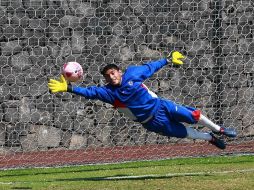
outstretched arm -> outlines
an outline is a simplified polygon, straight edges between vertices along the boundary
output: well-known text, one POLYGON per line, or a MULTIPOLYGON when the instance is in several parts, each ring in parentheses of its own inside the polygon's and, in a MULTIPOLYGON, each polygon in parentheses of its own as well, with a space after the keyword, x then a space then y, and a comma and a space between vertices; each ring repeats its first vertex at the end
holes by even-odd
POLYGON ((65 92, 70 92, 79 95, 83 96, 88 99, 98 99, 102 101, 107 103, 111 103, 113 102, 113 98, 110 94, 105 87, 103 87, 91 86, 86 88, 82 87, 73 86, 69 84, 68 86, 67 82, 62 74, 59 80, 50 79, 48 85, 49 89, 52 93, 65 92))
POLYGON ((112 104, 114 100, 114 99, 109 92, 104 86, 100 87, 95 86, 83 87, 73 86, 69 86, 68 91, 69 92, 79 95, 83 96, 88 99, 97 99, 102 101, 108 103, 112 104))
POLYGON ((146 79, 150 77, 156 72, 164 66, 171 62, 176 65, 182 65, 183 63, 182 59, 186 58, 180 52, 176 51, 173 52, 165 58, 155 61, 146 63, 141 66, 135 66, 131 68, 133 73, 136 73, 133 75, 141 77, 141 79, 145 80, 146 79))

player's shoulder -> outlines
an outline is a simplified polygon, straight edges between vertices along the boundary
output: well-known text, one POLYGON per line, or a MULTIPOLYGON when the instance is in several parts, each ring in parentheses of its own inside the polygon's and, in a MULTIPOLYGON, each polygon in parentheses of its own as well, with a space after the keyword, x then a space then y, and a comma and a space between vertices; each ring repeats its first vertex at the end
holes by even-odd
POLYGON ((136 65, 129 65, 126 69, 126 71, 134 69, 138 66, 136 65))
POLYGON ((126 69, 124 73, 123 79, 124 78, 136 77, 134 76, 137 75, 138 71, 139 71, 138 66, 134 65, 129 65, 126 69))
POLYGON ((141 70, 141 66, 144 66, 142 65, 130 65, 126 68, 125 73, 131 72, 129 73, 133 73, 133 72, 141 70))

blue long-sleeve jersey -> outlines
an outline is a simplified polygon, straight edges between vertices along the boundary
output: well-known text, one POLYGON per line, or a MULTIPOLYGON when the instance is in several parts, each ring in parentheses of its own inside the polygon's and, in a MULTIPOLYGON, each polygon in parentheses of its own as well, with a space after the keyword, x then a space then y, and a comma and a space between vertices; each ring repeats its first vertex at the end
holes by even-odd
POLYGON ((110 104, 120 111, 125 113, 129 117, 133 120, 136 121, 142 122, 148 119, 156 113, 160 105, 160 101, 157 96, 146 87, 143 83, 143 81, 152 76, 154 73, 167 64, 167 59, 162 59, 160 60, 146 63, 140 66, 129 66, 126 70, 122 76, 122 81, 120 86, 113 86, 109 84, 99 87, 95 86, 85 87, 87 88, 81 87, 73 86, 70 92, 83 96, 88 99, 98 99, 102 101, 110 104))

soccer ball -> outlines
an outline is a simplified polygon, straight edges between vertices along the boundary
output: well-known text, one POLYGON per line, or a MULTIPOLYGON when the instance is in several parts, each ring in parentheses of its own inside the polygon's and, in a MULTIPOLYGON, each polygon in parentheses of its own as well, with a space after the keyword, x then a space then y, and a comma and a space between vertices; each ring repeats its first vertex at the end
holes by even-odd
POLYGON ((76 82, 81 79, 81 78, 83 75, 83 71, 82 67, 79 63, 75 62, 68 62, 64 64, 62 69, 62 73, 65 79, 71 82, 76 82))

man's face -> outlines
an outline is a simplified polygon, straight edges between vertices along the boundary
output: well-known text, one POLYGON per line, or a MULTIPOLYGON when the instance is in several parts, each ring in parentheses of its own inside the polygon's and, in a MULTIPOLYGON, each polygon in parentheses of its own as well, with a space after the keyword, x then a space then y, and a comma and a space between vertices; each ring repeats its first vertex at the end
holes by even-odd
POLYGON ((107 83, 108 83, 114 86, 119 86, 121 85, 122 77, 122 72, 123 71, 119 70, 112 68, 113 69, 108 69, 104 75, 104 77, 107 83))

